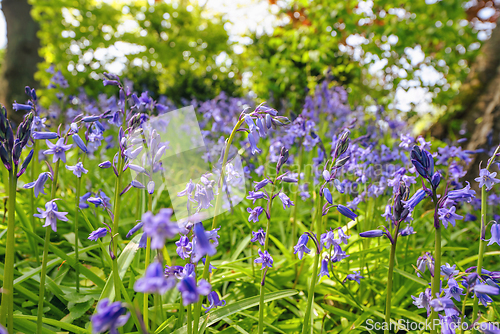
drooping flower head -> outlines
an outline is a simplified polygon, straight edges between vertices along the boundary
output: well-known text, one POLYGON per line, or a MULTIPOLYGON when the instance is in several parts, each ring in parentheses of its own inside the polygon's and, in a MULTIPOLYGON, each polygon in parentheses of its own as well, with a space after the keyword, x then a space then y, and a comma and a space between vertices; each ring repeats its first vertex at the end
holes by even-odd
POLYGON ((47 145, 49 148, 42 153, 46 155, 52 154, 53 156, 53 163, 58 162, 56 161, 60 160, 64 163, 66 163, 66 159, 65 152, 71 149, 72 145, 65 145, 64 142, 64 138, 59 138, 55 145, 48 140, 46 140, 47 145))
POLYGON ((34 193, 35 197, 38 197, 39 193, 46 194, 44 191, 44 186, 49 177, 49 173, 45 172, 42 172, 39 176, 36 181, 28 183, 23 186, 23 188, 28 189, 34 188, 34 193))
POLYGON ((251 242, 255 242, 258 241, 263 247, 265 244, 265 233, 263 229, 261 228, 256 232, 252 231, 253 238, 252 236, 251 242))
POLYGON ((142 219, 144 231, 151 239, 151 249, 163 249, 166 239, 170 239, 174 237, 179 231, 178 224, 170 220, 173 212, 173 210, 169 208, 162 208, 157 215, 154 215, 149 211, 143 214, 142 219))
POLYGON ((130 316, 130 313, 125 314, 127 310, 120 301, 110 303, 109 299, 105 298, 98 303, 96 310, 96 314, 91 316, 92 328, 93 333, 102 333, 108 331, 112 334, 118 334, 117 328, 122 326, 126 324, 130 316))
POLYGON ((206 280, 202 279, 196 285, 196 279, 191 276, 187 276, 182 278, 179 283, 177 287, 181 293, 184 306, 195 303, 199 301, 200 295, 209 295, 211 288, 211 286, 206 280))
POLYGON ((480 174, 479 177, 475 178, 475 182, 479 182, 479 186, 480 188, 485 187, 488 191, 492 189, 493 185, 500 182, 500 180, 494 177, 498 174, 495 172, 489 172, 488 169, 484 168, 480 170, 480 174))
POLYGON ((57 230, 57 220, 68 221, 68 219, 66 216, 69 212, 59 212, 58 207, 55 199, 50 201, 45 204, 45 211, 37 207, 39 214, 34 214, 34 216, 43 219, 45 219, 45 223, 43 227, 51 226, 52 229, 55 233, 57 230))
POLYGON ((71 171, 72 171, 74 175, 76 175, 79 179, 82 175, 82 173, 87 174, 88 170, 84 168, 82 162, 78 162, 75 166, 70 166, 66 165, 66 168, 71 171))
POLYGON ((209 312, 212 309, 218 307, 222 307, 226 305, 226 301, 222 299, 222 301, 219 297, 219 296, 216 291, 211 291, 208 295, 207 297, 209 304, 207 307, 203 305, 204 310, 205 308, 205 313, 209 312))
POLYGON ((259 257, 254 260, 254 263, 257 263, 262 265, 261 270, 267 267, 272 267, 273 265, 273 259, 266 249, 263 253, 260 248, 258 251, 259 257))
POLYGON ((157 293, 162 295, 168 290, 174 288, 177 282, 174 277, 165 277, 163 266, 159 262, 155 261, 150 264, 146 270, 145 276, 137 280, 134 285, 134 290, 138 292, 147 293, 157 293))
POLYGON ((294 254, 297 254, 298 252, 298 258, 301 259, 303 258, 304 253, 305 253, 309 254, 311 251, 307 246, 308 240, 309 242, 309 237, 307 233, 305 233, 301 235, 296 246, 294 246, 294 254))

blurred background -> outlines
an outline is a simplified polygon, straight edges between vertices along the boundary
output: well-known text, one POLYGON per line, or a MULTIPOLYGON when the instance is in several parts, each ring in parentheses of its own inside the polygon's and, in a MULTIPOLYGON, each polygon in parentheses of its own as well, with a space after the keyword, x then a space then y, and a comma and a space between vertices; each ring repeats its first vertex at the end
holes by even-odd
MULTIPOLYGON (((61 89, 70 96, 83 90, 90 96, 96 97, 110 87, 102 87, 102 72, 108 71, 129 79, 135 91, 147 91, 156 99, 162 94, 177 104, 189 104, 190 99, 204 100, 220 96, 247 96, 293 115, 301 110, 306 97, 322 82, 346 87, 352 106, 366 107, 367 113, 379 107, 400 112, 401 116, 414 124, 414 133, 426 132, 440 139, 468 136, 467 148, 472 149, 486 145, 489 140, 500 140, 500 107, 500 31, 496 29, 500 1, 424 0, 381 0, 377 1, 329 0, 195 0, 136 0, 3 0, 0 24, 1 67, 0 102, 9 107, 14 100, 25 102, 24 85, 41 88, 41 103, 47 107, 57 100, 57 94, 61 89)), ((12 114, 13 119, 19 119, 20 115, 12 114)))

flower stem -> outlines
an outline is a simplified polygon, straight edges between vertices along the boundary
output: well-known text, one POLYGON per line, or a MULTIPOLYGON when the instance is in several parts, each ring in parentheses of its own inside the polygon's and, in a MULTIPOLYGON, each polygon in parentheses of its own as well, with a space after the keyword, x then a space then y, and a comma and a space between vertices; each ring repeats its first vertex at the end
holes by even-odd
MULTIPOLYGON (((50 235, 52 230, 51 226, 47 226, 46 231, 44 245, 44 249, 42 261, 42 265, 40 277, 40 282, 39 295, 37 317, 37 332, 38 334, 42 333, 43 304, 44 300, 45 286, 46 274, 47 268, 48 254, 50 242, 50 235)), ((58 177, 59 171, 59 164, 60 160, 57 160, 54 167, 54 173, 52 182, 51 195, 51 200, 55 199, 56 192, 57 188, 58 177)))
POLYGON ((393 290, 393 273, 395 264, 395 260, 397 235, 399 227, 399 223, 396 227, 394 241, 391 245, 389 264, 388 276, 387 285, 386 309, 385 316, 385 324, 386 326, 384 332, 385 334, 389 333, 391 314, 392 290, 393 290))
POLYGON ((117 244, 118 240, 117 236, 119 225, 120 204, 121 198, 120 194, 122 186, 121 181, 122 181, 123 167, 123 157, 120 151, 118 161, 117 167, 118 175, 115 184, 115 192, 113 216, 113 222, 112 235, 117 237, 113 237, 113 246, 112 244, 114 258, 113 259, 113 277, 115 289, 115 300, 120 302, 121 298, 120 278, 118 270, 117 257, 117 244))
POLYGON ((193 326, 192 328, 193 323, 192 308, 190 303, 187 307, 187 332, 188 334, 192 334, 193 330, 193 326))
MULTIPOLYGON (((243 118, 237 122, 232 131, 227 141, 225 146, 223 158, 221 166, 220 179, 218 183, 219 189, 216 199, 214 214, 212 222, 212 230, 216 228, 217 218, 221 208, 222 204, 222 199, 223 193, 222 188, 224 177, 225 168, 227 161, 230 147, 235 135, 237 131, 244 122, 243 118)), ((201 312, 202 300, 201 300, 194 305, 194 319, 193 330, 194 334, 198 334, 199 325, 199 321, 201 312)), ((211 256, 207 255, 205 261, 204 270, 201 278, 208 279, 209 275, 210 257, 211 256)))
MULTIPOLYGON (((149 319, 148 308, 149 302, 148 293, 144 293, 143 298, 143 312, 144 322, 146 327, 149 331, 149 319)), ((147 239, 146 249, 145 260, 145 269, 146 271, 148 266, 149 266, 151 254, 151 250, 150 246, 151 242, 151 238, 149 236, 147 239)), ((148 193, 148 210, 152 212, 152 195, 148 193)))
POLYGON ((312 306, 314 302, 314 294, 317 278, 318 265, 319 265, 320 252, 316 252, 315 258, 314 259, 313 270, 311 278, 310 286, 309 287, 307 304, 302 331, 302 334, 307 334, 310 330, 310 320, 311 316, 312 306))
MULTIPOLYGON (((469 295, 469 291, 467 291, 462 304, 461 321, 464 322, 466 317, 465 312, 466 303, 469 295)), ((460 325, 461 329, 460 333, 463 334, 465 329, 462 325, 461 327, 460 325)))
MULTIPOLYGON (((477 265, 476 271, 478 275, 481 275, 482 271, 483 262, 483 258, 485 249, 484 235, 483 235, 485 228, 485 221, 487 206, 487 199, 486 188, 484 185, 481 189, 481 225, 480 236, 479 249, 477 265)), ((476 319, 479 309, 479 304, 478 298, 476 294, 474 294, 473 311, 472 316, 474 321, 476 319)))
MULTIPOLYGON (((30 174, 31 180, 36 180, 38 173, 38 141, 35 141, 34 146, 34 151, 32 160, 30 168, 30 174)), ((34 214, 36 214, 34 188, 32 188, 30 192, 31 217, 31 221, 32 231, 35 232, 36 230, 36 220, 34 214)), ((33 238, 33 244, 35 245, 34 250, 35 256, 37 263, 40 263, 40 259, 38 246, 33 238)))
POLYGON ((4 275, 2 299, 0 310, 0 323, 7 324, 8 330, 10 333, 14 333, 13 328, 13 292, 14 264, 15 240, 15 236, 14 232, 15 228, 15 211, 17 182, 17 167, 13 167, 15 168, 9 172, 9 183, 8 187, 9 191, 8 208, 8 220, 7 233, 6 248, 4 268, 4 275))
POLYGON ((79 214, 79 206, 81 186, 81 177, 77 177, 76 191, 75 196, 75 219, 74 223, 75 245, 75 264, 76 286, 76 292, 79 293, 80 291, 79 265, 79 255, 78 234, 79 228, 78 224, 79 214))
MULTIPOLYGON (((434 264, 434 275, 432 279, 432 292, 433 298, 440 294, 440 286, 441 254, 441 227, 437 224, 435 231, 435 241, 434 264)), ((438 319, 438 313, 433 311, 431 314, 431 322, 432 320, 431 329, 431 334, 437 333, 438 328, 434 324, 434 319, 438 319)))

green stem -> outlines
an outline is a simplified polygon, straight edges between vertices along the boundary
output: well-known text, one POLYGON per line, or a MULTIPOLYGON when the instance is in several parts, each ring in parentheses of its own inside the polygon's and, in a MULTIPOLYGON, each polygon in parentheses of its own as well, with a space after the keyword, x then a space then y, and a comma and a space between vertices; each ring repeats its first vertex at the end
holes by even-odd
POLYGON ((112 244, 114 258, 113 259, 113 277, 115 289, 115 301, 121 301, 120 279, 117 260, 118 256, 117 251, 117 237, 119 227, 119 223, 120 205, 121 198, 120 194, 122 186, 122 182, 123 158, 120 151, 117 167, 118 175, 115 184, 115 192, 113 218, 113 226, 112 230, 113 240, 113 246, 112 244))
POLYGON ((393 274, 395 262, 396 247, 397 237, 399 227, 399 223, 396 227, 394 236, 394 240, 391 246, 388 275, 387 288, 386 306, 385 319, 386 327, 384 331, 385 334, 389 333, 391 314, 392 291, 393 289, 393 274))
MULTIPOLYGON (((225 148, 222 162, 221 167, 221 171, 220 178, 218 184, 219 191, 216 197, 216 200, 212 225, 212 230, 216 228, 217 219, 222 203, 222 197, 223 193, 222 189, 223 179, 224 181, 225 168, 227 161, 230 147, 236 133, 240 126, 245 122, 243 118, 237 122, 230 135, 227 141, 225 148)), ((194 334, 198 334, 200 316, 201 312, 202 300, 201 300, 195 304, 194 309, 194 321, 193 328, 194 334)), ((209 278, 209 269, 211 258, 207 254, 205 261, 202 278, 207 279, 209 278)))
MULTIPOLYGON (((52 229, 51 226, 47 226, 46 231, 44 245, 44 249, 42 261, 42 265, 40 277, 40 282, 39 295, 37 317, 37 333, 40 334, 42 333, 42 329, 43 307, 45 288, 45 284, 47 268, 48 254, 50 242, 50 237, 52 229)), ((52 182, 51 195, 51 200, 55 199, 57 187, 60 160, 57 160, 54 167, 54 173, 52 182)))
POLYGON ((310 329, 310 320, 311 316, 312 306, 314 302, 314 294, 317 278, 318 265, 319 265, 320 252, 317 252, 314 259, 313 270, 311 278, 310 286, 309 287, 307 304, 302 331, 302 334, 308 333, 310 329))
POLYGON ((80 291, 80 287, 79 264, 79 259, 78 250, 79 248, 78 241, 79 225, 78 227, 79 211, 80 194, 81 188, 81 177, 77 177, 76 191, 75 196, 75 220, 74 224, 75 244, 74 246, 75 250, 75 264, 76 286, 76 292, 79 293, 80 291))
MULTIPOLYGON (((298 175, 297 183, 297 187, 296 191, 294 195, 294 202, 295 204, 292 209, 293 210, 292 215, 292 225, 291 246, 292 250, 295 243, 296 236, 297 216, 297 207, 298 195, 300 192, 300 188, 299 190, 301 179, 301 168, 303 161, 303 153, 304 149, 302 145, 299 155, 297 171, 298 175)), ((297 264, 295 264, 295 273, 297 273, 297 264)))
MULTIPOLYGON (((434 264, 434 275, 432 279, 432 294, 434 298, 440 293, 440 283, 441 253, 441 228, 439 224, 435 231, 435 241, 434 264)), ((434 326, 434 319, 438 319, 438 313, 433 311, 431 314, 431 334, 437 334, 438 327, 434 326)))
MULTIPOLYGON (((483 263, 483 258, 485 249, 485 245, 483 232, 485 229, 485 222, 487 206, 487 200, 486 189, 484 185, 481 189, 481 223, 480 238, 478 258, 476 272, 480 277, 482 269, 483 263)), ((479 309, 478 297, 474 293, 473 311, 472 316, 474 321, 476 319, 479 309)))
POLYGON ((17 179, 17 167, 13 167, 15 168, 9 172, 9 182, 8 189, 9 193, 8 204, 8 220, 7 231, 6 248, 4 268, 4 277, 2 299, 0 310, 0 324, 7 324, 8 330, 10 333, 14 333, 13 326, 13 293, 14 263, 15 241, 15 236, 14 232, 15 228, 15 209, 16 201, 17 179))
POLYGON ((187 307, 187 332, 188 334, 192 334, 193 330, 193 320, 191 304, 190 303, 187 307))
MULTIPOLYGON (((33 157, 32 159, 30 171, 31 180, 35 180, 38 175, 38 141, 35 141, 33 149, 34 149, 33 157)), ((35 200, 34 191, 33 187, 30 192, 31 217, 31 221, 32 231, 35 232, 36 230, 36 220, 34 214, 36 214, 35 200)), ((40 259, 38 246, 34 240, 33 243, 35 245, 34 250, 36 260, 39 265, 40 259)))
MULTIPOLYGON (((143 298, 143 315, 146 328, 147 329, 149 330, 149 316, 148 312, 149 300, 148 293, 144 293, 143 298)), ((145 261, 145 270, 146 272, 148 266, 149 266, 151 255, 151 250, 150 246, 151 242, 151 238, 148 237, 147 240, 146 250, 145 261)), ((148 199, 148 210, 152 212, 152 196, 153 195, 149 194, 148 199)))
MULTIPOLYGON (((469 292, 467 291, 462 304, 462 310, 461 314, 462 322, 465 322, 466 317, 465 312, 466 302, 468 298, 469 292)), ((465 329, 462 325, 460 333, 463 334, 465 329)))

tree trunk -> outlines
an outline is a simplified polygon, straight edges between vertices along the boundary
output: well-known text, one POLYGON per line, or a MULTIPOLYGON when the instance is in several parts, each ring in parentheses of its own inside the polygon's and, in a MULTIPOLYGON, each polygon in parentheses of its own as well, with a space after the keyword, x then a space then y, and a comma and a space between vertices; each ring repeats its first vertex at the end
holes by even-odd
POLYGON ((40 42, 36 34, 39 28, 38 22, 34 21, 31 15, 31 6, 27 0, 1 0, 2 10, 5 16, 7 27, 7 47, 0 77, 0 103, 4 105, 7 109, 10 117, 15 123, 19 123, 23 117, 23 113, 12 111, 12 103, 16 101, 23 104, 27 99, 24 86, 36 87, 36 82, 34 76, 37 69, 37 64, 41 59, 38 53, 40 42))
POLYGON ((486 153, 475 155, 473 160, 469 165, 469 172, 467 176, 469 180, 477 176, 479 171, 477 167, 479 162, 483 160, 483 168, 489 157, 488 153, 492 146, 500 145, 500 19, 493 31, 491 37, 483 46, 480 54, 476 59, 466 80, 460 89, 460 93, 451 104, 447 114, 431 127, 431 135, 439 139, 467 137, 469 140, 463 144, 464 149, 473 150, 481 148, 485 149, 486 153), (459 135, 460 127, 466 131, 464 136, 459 135))

